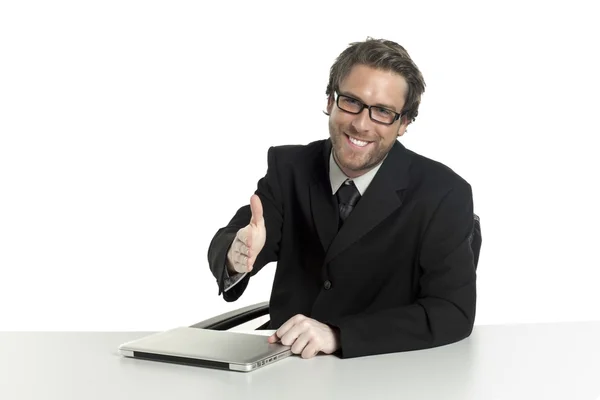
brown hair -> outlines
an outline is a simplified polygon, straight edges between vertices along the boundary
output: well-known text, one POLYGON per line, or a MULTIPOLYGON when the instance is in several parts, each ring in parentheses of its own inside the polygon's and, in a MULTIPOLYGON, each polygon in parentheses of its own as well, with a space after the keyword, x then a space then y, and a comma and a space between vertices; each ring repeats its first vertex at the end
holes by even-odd
POLYGON ((410 57, 408 53, 402 46, 395 42, 383 39, 375 39, 368 37, 365 41, 351 43, 338 57, 331 67, 329 81, 326 91, 328 97, 332 96, 334 91, 338 90, 341 82, 350 72, 355 65, 360 64, 379 69, 394 72, 404 77, 408 85, 402 119, 406 119, 410 123, 414 121, 418 114, 418 108, 421 100, 421 96, 425 89, 425 83, 421 73, 410 57))

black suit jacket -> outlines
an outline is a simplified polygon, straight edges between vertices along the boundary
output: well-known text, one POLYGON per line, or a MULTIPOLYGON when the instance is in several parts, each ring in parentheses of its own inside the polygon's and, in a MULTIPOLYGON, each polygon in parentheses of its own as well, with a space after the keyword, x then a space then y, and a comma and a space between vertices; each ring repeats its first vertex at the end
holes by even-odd
POLYGON ((253 271, 227 292, 223 292, 226 254, 238 230, 249 223, 251 216, 249 204, 240 208, 227 226, 218 230, 209 247, 208 258, 212 272, 226 301, 236 301, 244 291, 252 277, 266 264, 276 261, 277 265, 270 300, 270 329, 276 329, 295 314, 303 314, 339 329, 341 346, 339 355, 344 358, 429 348, 459 341, 472 333, 476 308, 476 272, 470 240, 474 227, 471 186, 448 167, 410 151, 397 141, 353 211, 338 233, 338 204, 329 182, 329 158, 332 143, 327 139, 308 144, 271 147, 268 152, 268 167, 266 175, 258 181, 256 193, 261 198, 267 233, 266 244, 257 258, 253 271))

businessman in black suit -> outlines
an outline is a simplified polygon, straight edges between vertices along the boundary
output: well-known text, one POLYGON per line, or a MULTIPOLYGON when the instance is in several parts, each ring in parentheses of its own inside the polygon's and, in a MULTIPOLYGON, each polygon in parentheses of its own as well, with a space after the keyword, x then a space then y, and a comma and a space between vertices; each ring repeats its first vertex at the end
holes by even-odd
POLYGON ((476 276, 474 254, 469 243, 474 228, 471 186, 448 167, 408 150, 397 140, 416 117, 425 85, 422 75, 403 47, 391 41, 369 39, 351 45, 342 52, 332 67, 326 94, 330 138, 306 144, 272 147, 268 150, 268 167, 248 205, 240 208, 226 227, 219 229, 210 244, 207 258, 225 301, 235 301, 241 296, 253 275, 269 262, 278 262, 270 299, 270 328, 278 330, 268 340, 291 346, 294 353, 308 359, 319 353, 336 354, 343 358, 422 349, 453 343, 469 336, 473 328, 476 306, 476 276))

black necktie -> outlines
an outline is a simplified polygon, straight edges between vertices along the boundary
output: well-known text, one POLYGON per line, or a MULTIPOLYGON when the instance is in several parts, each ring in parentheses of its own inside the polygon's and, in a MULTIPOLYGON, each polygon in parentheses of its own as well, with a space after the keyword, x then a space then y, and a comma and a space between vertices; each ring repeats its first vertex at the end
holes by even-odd
POLYGON ((348 180, 337 190, 337 196, 339 205, 340 217, 339 225, 340 227, 351 212, 361 196, 353 181, 348 180))

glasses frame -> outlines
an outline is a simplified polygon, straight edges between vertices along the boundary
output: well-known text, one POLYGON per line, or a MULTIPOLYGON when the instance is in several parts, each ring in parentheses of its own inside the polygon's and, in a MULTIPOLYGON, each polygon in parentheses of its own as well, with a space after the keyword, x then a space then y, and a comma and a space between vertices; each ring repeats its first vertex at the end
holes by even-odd
POLYGON ((393 124, 402 117, 403 113, 398 113, 388 108, 380 106, 374 105, 367 105, 361 101, 351 96, 341 94, 337 91, 335 91, 336 97, 335 102, 337 107, 341 110, 347 113, 355 115, 361 114, 365 108, 369 110, 369 116, 371 120, 377 123, 389 126, 393 124), (372 108, 375 107, 386 110, 390 112, 395 114, 394 119, 389 123, 378 120, 373 118, 372 113, 372 108), (343 108, 339 105, 339 101, 340 97, 345 97, 353 100, 357 102, 362 105, 359 111, 355 112, 349 111, 343 108))

